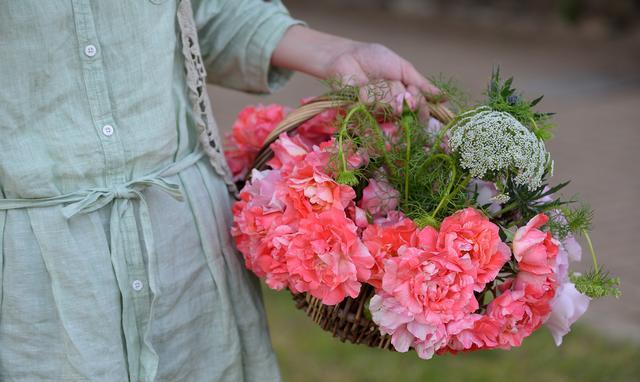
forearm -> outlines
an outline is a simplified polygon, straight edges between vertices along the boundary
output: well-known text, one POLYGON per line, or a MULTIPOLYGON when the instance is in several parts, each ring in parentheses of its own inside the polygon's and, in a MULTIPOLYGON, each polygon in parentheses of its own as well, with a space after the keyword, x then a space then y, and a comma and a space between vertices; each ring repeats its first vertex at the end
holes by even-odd
POLYGON ((274 66, 297 71, 305 73, 318 78, 326 78, 334 74, 329 71, 332 66, 331 64, 337 57, 350 50, 358 43, 352 40, 324 33, 300 25, 296 25, 289 28, 276 48, 271 59, 271 64, 274 66))

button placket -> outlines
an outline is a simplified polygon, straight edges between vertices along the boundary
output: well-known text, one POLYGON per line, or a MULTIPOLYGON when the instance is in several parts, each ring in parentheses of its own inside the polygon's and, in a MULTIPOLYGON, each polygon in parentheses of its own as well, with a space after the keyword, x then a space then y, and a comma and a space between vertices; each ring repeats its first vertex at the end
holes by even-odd
MULTIPOLYGON (((125 148, 122 141, 122 133, 115 134, 115 128, 119 127, 114 118, 110 97, 103 52, 106 48, 102 45, 97 33, 90 2, 86 0, 71 0, 74 11, 74 19, 76 26, 76 35, 87 99, 90 109, 97 140, 104 156, 104 178, 106 187, 111 187, 125 183, 127 179, 125 148)), ((125 207, 122 200, 116 199, 112 208, 126 207, 122 218, 122 227, 117 244, 118 250, 114 253, 118 256, 117 263, 123 265, 116 270, 116 275, 123 298, 123 322, 128 323, 123 326, 130 375, 138 376, 141 369, 141 349, 140 338, 146 329, 150 315, 151 301, 149 294, 147 273, 134 215, 134 201, 129 201, 125 207)))

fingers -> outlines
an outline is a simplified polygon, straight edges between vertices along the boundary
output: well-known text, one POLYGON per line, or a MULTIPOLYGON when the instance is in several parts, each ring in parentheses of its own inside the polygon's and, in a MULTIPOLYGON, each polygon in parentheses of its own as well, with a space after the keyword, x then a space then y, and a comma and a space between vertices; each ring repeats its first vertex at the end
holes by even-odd
POLYGON ((347 77, 343 76, 341 79, 341 82, 346 85, 351 86, 362 86, 367 84, 369 80, 366 74, 360 71, 356 71, 347 77))
POLYGON ((417 87, 412 85, 406 86, 400 81, 376 81, 372 82, 368 82, 360 88, 360 100, 368 104, 379 102, 385 104, 390 105, 395 114, 401 114, 406 103, 411 110, 418 112, 419 119, 423 121, 427 121, 429 117, 429 110, 427 102, 421 90, 417 87))
POLYGON ((425 122, 429 120, 430 113, 427 101, 422 92, 415 86, 411 85, 407 87, 407 91, 411 94, 416 103, 415 108, 418 113, 418 119, 425 122))
POLYGON ((410 86, 417 88, 420 92, 425 93, 426 97, 431 101, 442 102, 441 91, 436 87, 421 74, 417 71, 413 65, 406 61, 403 61, 402 72, 402 81, 405 85, 410 86))

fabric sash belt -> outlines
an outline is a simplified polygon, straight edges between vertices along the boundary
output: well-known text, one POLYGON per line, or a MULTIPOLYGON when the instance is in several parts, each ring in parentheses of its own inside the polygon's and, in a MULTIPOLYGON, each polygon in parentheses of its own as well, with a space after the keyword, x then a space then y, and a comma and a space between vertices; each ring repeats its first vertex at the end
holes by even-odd
MULTIPOLYGON (((68 219, 78 214, 83 214, 98 210, 113 202, 109 223, 110 229, 111 258, 123 299, 123 321, 135 322, 135 314, 126 291, 129 285, 126 267, 125 254, 119 253, 124 246, 121 233, 124 228, 121 224, 125 215, 133 214, 135 210, 130 200, 139 200, 138 217, 142 234, 141 240, 148 257, 148 285, 153 297, 149 309, 149 313, 151 317, 155 300, 161 293, 157 282, 156 269, 155 248, 149 209, 142 191, 152 186, 166 193, 178 201, 184 200, 182 189, 179 184, 168 181, 164 177, 175 175, 197 162, 206 154, 199 147, 182 159, 148 175, 111 187, 91 188, 55 197, 26 199, 0 199, 0 210, 44 207, 62 205, 62 214, 68 219)), ((138 349, 140 360, 146 359, 151 366, 151 370, 146 370, 152 381, 157 370, 158 357, 149 340, 149 326, 148 324, 141 341, 136 333, 125 333, 128 350, 138 349)), ((129 361, 137 364, 136 356, 129 351, 128 357, 135 357, 129 361)), ((132 370, 135 376, 137 370, 132 370)))

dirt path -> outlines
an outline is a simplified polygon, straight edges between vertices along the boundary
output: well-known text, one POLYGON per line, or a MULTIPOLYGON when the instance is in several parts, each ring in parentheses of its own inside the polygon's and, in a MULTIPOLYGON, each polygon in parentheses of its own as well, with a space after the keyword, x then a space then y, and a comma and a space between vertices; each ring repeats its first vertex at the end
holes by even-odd
MULTIPOLYGON (((293 15, 306 21, 312 27, 362 40, 380 42, 397 51, 424 73, 453 75, 478 98, 493 66, 500 64, 504 72, 516 76, 516 87, 525 90, 530 97, 546 94, 541 108, 558 113, 556 137, 549 146, 555 160, 557 180, 572 178, 567 194, 579 193, 596 211, 594 238, 601 260, 611 272, 621 277, 623 284, 623 297, 619 300, 607 299, 594 302, 583 321, 610 335, 640 341, 640 255, 638 251, 640 235, 640 169, 640 47, 616 42, 591 41, 565 33, 523 35, 499 30, 481 31, 443 24, 435 25, 423 21, 394 18, 382 13, 350 13, 291 3, 290 8, 293 15)), ((298 74, 281 93, 267 97, 257 97, 217 88, 212 89, 213 108, 222 130, 227 132, 239 109, 248 104, 278 102, 296 105, 300 98, 320 93, 324 88, 315 80, 298 74)), ((589 256, 584 256, 583 269, 589 266, 589 256)))

